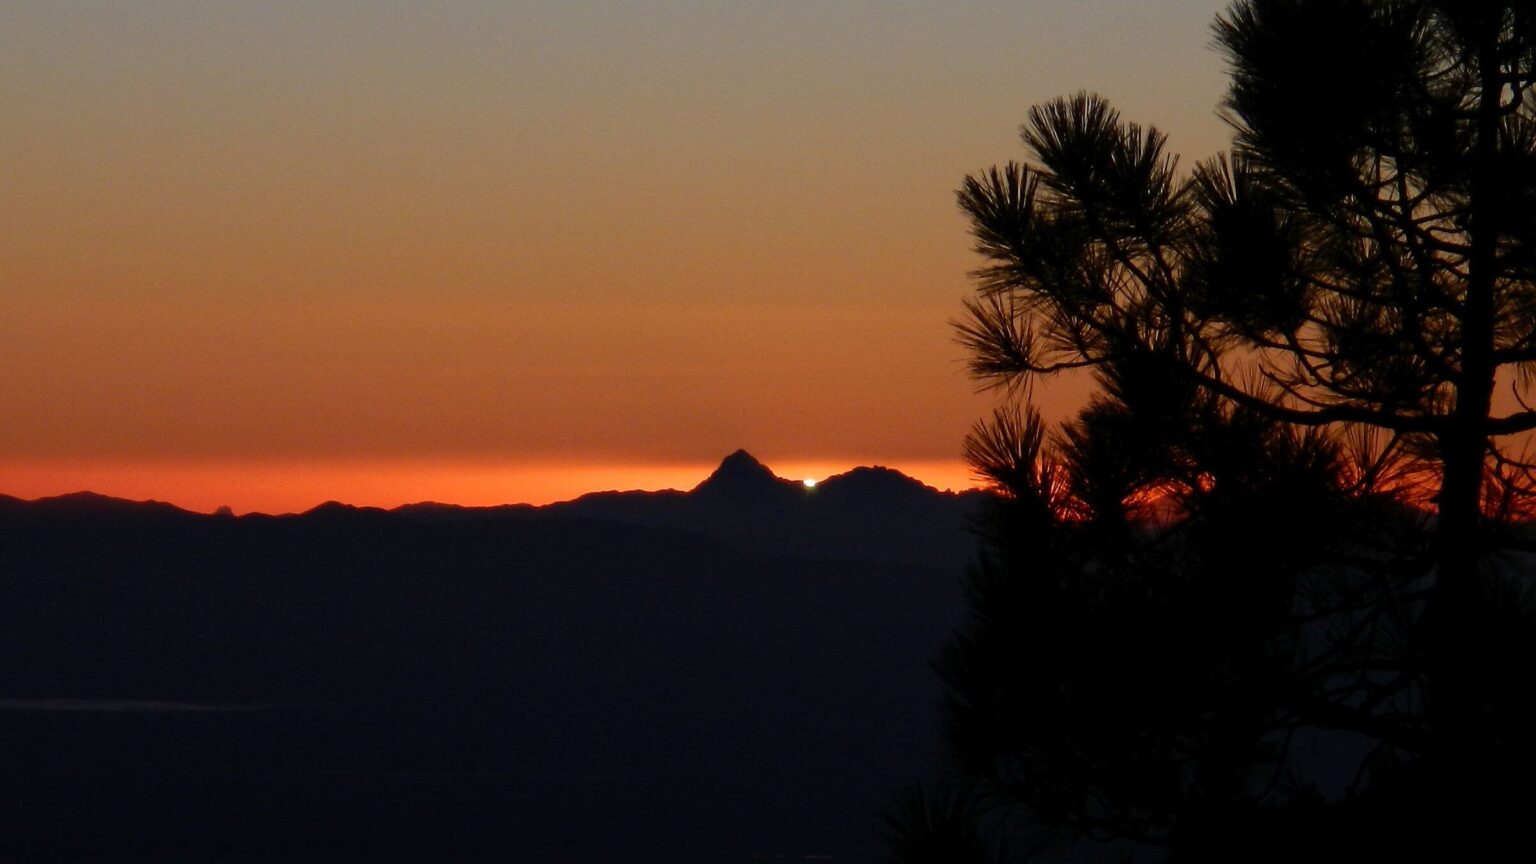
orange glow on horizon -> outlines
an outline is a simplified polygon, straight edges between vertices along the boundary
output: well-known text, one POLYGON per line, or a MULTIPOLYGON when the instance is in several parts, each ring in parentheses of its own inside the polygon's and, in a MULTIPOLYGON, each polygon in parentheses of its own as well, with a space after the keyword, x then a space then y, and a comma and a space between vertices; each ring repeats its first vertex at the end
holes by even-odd
MULTIPOLYGON (((1213 110, 1227 87, 1221 56, 1208 48, 1210 21, 1228 0, 1167 4, 890 4, 651 4, 642 16, 624 4, 439 2, 430 4, 196 3, 79 4, 28 0, 0 5, 0 40, 9 80, 41 83, 8 90, 0 140, 7 167, 0 213, 0 493, 38 495, 85 488, 206 508, 302 509, 329 498, 384 504, 428 496, 474 503, 563 498, 608 485, 689 487, 708 471, 707 459, 745 441, 767 453, 852 456, 827 467, 772 466, 785 478, 820 477, 880 454, 951 458, 991 398, 975 394, 951 327, 977 262, 953 193, 967 173, 1023 155, 1016 131, 1026 105, 1085 88, 1109 95, 1128 117, 1164 127, 1187 164, 1226 147, 1231 132, 1213 110), (492 454, 506 464, 465 468, 462 454, 492 454)), ((960 466, 900 461, 894 465, 938 487, 971 484, 960 466)), ((1044 407, 1060 415, 1083 398, 1067 387, 1044 407)))
MULTIPOLYGON (((29 500, 85 490, 124 499, 165 501, 191 511, 210 512, 227 505, 237 513, 300 513, 326 501, 386 508, 426 501, 473 506, 521 503, 540 505, 575 498, 592 491, 690 489, 706 478, 718 463, 635 463, 583 464, 521 461, 421 459, 216 461, 172 460, 54 460, 0 462, 0 493, 29 500)), ((789 460, 766 463, 779 477, 824 479, 860 464, 881 463, 939 489, 966 489, 975 485, 964 462, 931 460, 834 462, 827 460, 789 460)))

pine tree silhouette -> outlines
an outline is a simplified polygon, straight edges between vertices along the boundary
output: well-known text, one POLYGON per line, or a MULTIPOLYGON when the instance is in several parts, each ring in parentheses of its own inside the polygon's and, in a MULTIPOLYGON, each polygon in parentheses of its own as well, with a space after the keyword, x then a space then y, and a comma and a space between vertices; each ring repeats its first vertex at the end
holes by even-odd
POLYGON ((1536 418, 1526 399, 1536 344, 1536 11, 1521 3, 1245 0, 1215 22, 1233 76, 1227 112, 1236 134, 1234 152, 1181 172, 1158 130, 1125 121, 1101 98, 1085 93, 1032 108, 1021 135, 1033 158, 968 177, 958 194, 985 263, 958 331, 975 375, 1016 400, 972 432, 966 456, 1004 499, 980 531, 987 547, 968 584, 972 615, 936 664, 950 692, 947 716, 959 788, 983 802, 981 821, 1007 836, 1028 827, 1164 850, 1172 860, 1292 860, 1423 852, 1434 840, 1462 853, 1509 830, 1531 770, 1536 632, 1518 519, 1536 484, 1516 449, 1536 418), (1026 406, 1031 380, 1086 369, 1097 389, 1087 409, 1052 434, 1026 406), (1494 384, 1510 387, 1516 408, 1496 409, 1494 384))

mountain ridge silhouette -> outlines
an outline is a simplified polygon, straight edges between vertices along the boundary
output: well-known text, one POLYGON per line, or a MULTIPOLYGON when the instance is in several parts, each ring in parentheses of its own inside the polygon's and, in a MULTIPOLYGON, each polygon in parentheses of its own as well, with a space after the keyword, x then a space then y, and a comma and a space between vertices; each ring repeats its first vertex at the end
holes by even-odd
POLYGON ((226 516, 82 493, 30 501, 0 496, 0 656, 26 659, 0 667, 0 858, 8 860, 346 860, 733 861, 822 857, 869 860, 878 854, 878 814, 893 789, 934 769, 941 748, 929 708, 941 695, 927 663, 961 612, 959 579, 965 497, 912 487, 891 474, 864 471, 814 489, 770 478, 738 457, 725 474, 757 479, 687 492, 599 493, 559 505, 480 508, 419 504, 387 510, 328 502, 299 514, 226 516), (865 483, 911 493, 865 495, 865 483), (950 519, 921 533, 912 520, 950 519))
MULTIPOLYGON (((745 449, 737 449, 722 459, 710 475, 689 490, 596 491, 545 505, 515 504, 472 506, 422 500, 387 509, 329 500, 298 513, 245 513, 234 519, 301 519, 324 521, 384 517, 446 521, 519 520, 571 516, 695 532, 744 550, 801 557, 883 561, 945 567, 962 565, 971 555, 973 542, 966 528, 988 493, 978 490, 940 491, 894 469, 881 466, 860 466, 825 478, 812 487, 779 476, 745 449)), ((143 519, 229 518, 228 514, 203 514, 160 501, 137 501, 85 491, 30 500, 0 495, 0 508, 34 508, 83 517, 113 513, 143 519)))

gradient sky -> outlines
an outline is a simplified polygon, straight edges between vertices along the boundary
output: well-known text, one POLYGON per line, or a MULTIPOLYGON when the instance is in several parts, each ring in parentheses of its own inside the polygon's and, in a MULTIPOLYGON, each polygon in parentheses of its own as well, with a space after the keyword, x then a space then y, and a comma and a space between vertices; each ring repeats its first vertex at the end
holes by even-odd
POLYGON ((1215 112, 1225 81, 1208 29, 1223 1, 651 0, 647 2, 12 0, 0 8, 0 491, 29 497, 84 488, 205 508, 301 509, 328 498, 383 505, 429 497, 475 503, 563 498, 594 487, 692 485, 724 454, 743 446, 789 477, 873 462, 904 468, 941 487, 965 483, 956 459, 965 430, 991 403, 967 381, 949 328, 976 262, 952 193, 966 173, 1021 155, 1016 130, 1030 104, 1084 88, 1106 94, 1128 118, 1157 123, 1188 162, 1222 149, 1228 137, 1215 112))

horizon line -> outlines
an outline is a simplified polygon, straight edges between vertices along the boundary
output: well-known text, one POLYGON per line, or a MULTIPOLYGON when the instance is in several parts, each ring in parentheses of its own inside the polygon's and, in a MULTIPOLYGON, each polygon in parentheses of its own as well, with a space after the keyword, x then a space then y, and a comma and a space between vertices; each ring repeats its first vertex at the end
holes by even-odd
MULTIPOLYGON (((130 501, 158 501, 195 513, 213 514, 226 507, 236 514, 290 515, 306 512, 328 502, 390 510, 410 504, 433 503, 466 507, 545 506, 600 492, 687 492, 708 477, 722 461, 600 460, 563 460, 508 457, 266 457, 237 458, 185 457, 51 457, 0 460, 0 493, 28 501, 84 492, 130 501)), ((963 460, 881 458, 852 461, 825 458, 760 460, 776 476, 790 481, 821 480, 862 467, 887 467, 940 491, 958 492, 980 487, 963 460)))

